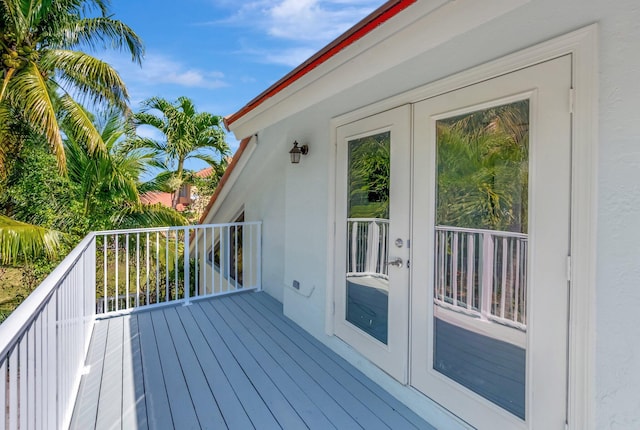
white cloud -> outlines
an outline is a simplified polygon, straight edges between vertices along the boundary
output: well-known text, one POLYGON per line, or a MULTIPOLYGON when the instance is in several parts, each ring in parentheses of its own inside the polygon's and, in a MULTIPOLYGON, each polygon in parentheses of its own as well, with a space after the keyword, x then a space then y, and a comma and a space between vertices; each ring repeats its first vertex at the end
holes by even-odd
POLYGON ((223 80, 224 76, 221 72, 213 71, 205 71, 188 67, 179 62, 162 55, 152 54, 146 57, 140 72, 139 78, 144 81, 156 84, 170 84, 187 87, 213 89, 227 86, 226 82, 223 80))
POLYGON ((242 53, 255 56, 261 61, 290 66, 296 66, 305 60, 324 45, 337 37, 382 4, 382 0, 255 0, 244 2, 239 8, 236 1, 222 0, 214 0, 218 6, 234 8, 234 13, 229 17, 221 21, 206 23, 215 25, 226 24, 256 30, 281 42, 276 50, 267 53, 259 49, 247 49, 242 53))
POLYGON ((121 57, 111 57, 106 60, 113 65, 128 83, 133 83, 144 86, 153 86, 165 84, 191 88, 215 89, 227 86, 222 73, 217 71, 206 71, 189 67, 181 62, 159 53, 147 53, 141 67, 121 57))

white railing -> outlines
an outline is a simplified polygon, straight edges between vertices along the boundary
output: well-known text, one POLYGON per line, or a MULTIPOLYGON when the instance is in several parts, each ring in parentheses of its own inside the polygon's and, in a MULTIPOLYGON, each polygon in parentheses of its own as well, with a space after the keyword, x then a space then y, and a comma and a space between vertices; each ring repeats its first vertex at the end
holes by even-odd
POLYGON ((232 293, 238 290, 261 289, 261 222, 242 222, 236 223, 113 231, 96 233, 98 274, 98 286, 96 308, 98 315, 169 304, 183 300, 186 304, 195 299, 232 293))
POLYGON ((44 281, 0 326, 0 425, 7 429, 54 429, 65 428, 70 419, 92 330, 95 307, 95 237, 89 234, 44 281))
POLYGON ((512 232, 436 226, 436 256, 434 301, 438 305, 487 320, 522 329, 526 329, 527 262, 528 242, 526 234, 512 232))
POLYGON ((388 267, 387 262, 388 258, 389 222, 387 219, 368 218, 347 218, 348 248, 347 276, 372 276, 384 278, 388 278, 388 267))
POLYGON ((95 318, 115 313, 120 313, 170 304, 189 304, 192 300, 243 291, 261 289, 261 222, 240 223, 100 232, 89 234, 46 279, 0 326, 0 426, 9 429, 52 429, 67 428, 71 418, 95 318))

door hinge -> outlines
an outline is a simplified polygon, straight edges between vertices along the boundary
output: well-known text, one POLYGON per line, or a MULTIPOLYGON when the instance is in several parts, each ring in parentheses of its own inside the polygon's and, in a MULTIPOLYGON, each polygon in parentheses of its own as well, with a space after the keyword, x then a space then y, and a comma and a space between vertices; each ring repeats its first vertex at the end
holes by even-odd
POLYGON ((567 256, 567 281, 571 282, 571 273, 572 267, 571 255, 567 256))
POLYGON ((574 112, 575 98, 575 90, 574 88, 570 88, 569 91, 569 113, 573 113, 574 112))

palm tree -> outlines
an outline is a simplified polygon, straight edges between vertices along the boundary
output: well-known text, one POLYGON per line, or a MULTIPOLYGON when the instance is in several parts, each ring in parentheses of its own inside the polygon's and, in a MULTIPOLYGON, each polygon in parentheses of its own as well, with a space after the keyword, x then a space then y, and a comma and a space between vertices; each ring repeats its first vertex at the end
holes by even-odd
MULTIPOLYGON (((107 46, 128 51, 133 61, 140 62, 143 54, 142 40, 127 26, 109 15, 108 0, 0 0, 0 179, 7 176, 6 158, 20 151, 21 143, 33 131, 44 135, 57 159, 59 170, 66 171, 66 157, 58 120, 63 119, 74 135, 86 142, 89 152, 106 151, 86 112, 72 94, 94 104, 107 104, 127 112, 128 94, 124 83, 116 71, 106 63, 88 54, 84 50, 107 46)), ((47 249, 53 242, 45 240, 47 236, 38 227, 1 217, 0 226, 4 234, 0 236, 1 258, 8 258, 8 251, 22 249, 18 239, 28 233, 32 240, 43 239, 39 245, 29 247, 33 251, 47 249)))
POLYGON ((1 56, 0 81, 0 157, 6 154, 3 136, 9 131, 3 126, 16 110, 21 113, 21 119, 35 130, 44 134, 57 158, 60 170, 65 171, 65 156, 58 118, 66 118, 76 134, 83 137, 92 152, 99 148, 100 140, 90 125, 90 118, 71 94, 81 95, 85 100, 97 104, 107 103, 126 111, 128 94, 124 83, 116 71, 106 63, 86 53, 83 49, 109 46, 130 51, 132 60, 140 62, 143 52, 142 41, 128 26, 109 16, 108 0, 0 0, 0 52, 1 56), (85 16, 96 11, 99 16, 85 16))
POLYGON ((63 125, 66 134, 65 147, 68 158, 68 171, 70 182, 76 185, 78 192, 76 199, 82 202, 84 215, 89 221, 89 230, 95 230, 174 225, 183 225, 187 222, 180 214, 159 204, 153 205, 142 204, 140 200, 139 179, 149 162, 149 155, 137 150, 125 149, 122 144, 125 133, 125 121, 118 111, 110 111, 102 118, 101 125, 95 129, 101 139, 100 144, 106 151, 92 151, 89 145, 74 133, 74 128, 67 130, 65 121, 63 125))
POLYGON ((153 97, 143 102, 143 110, 134 115, 134 121, 137 126, 145 125, 150 126, 160 131, 164 136, 164 140, 160 141, 148 138, 137 137, 131 142, 131 146, 140 149, 153 158, 151 165, 162 170, 151 183, 154 187, 168 191, 173 193, 172 203, 173 209, 177 206, 180 188, 186 183, 191 183, 191 179, 184 166, 186 160, 194 158, 204 161, 212 167, 218 176, 222 176, 226 163, 225 157, 231 152, 225 141, 221 118, 206 112, 198 113, 192 101, 186 97, 179 97, 174 104, 160 97, 153 97), (216 156, 211 155, 212 149, 216 156))

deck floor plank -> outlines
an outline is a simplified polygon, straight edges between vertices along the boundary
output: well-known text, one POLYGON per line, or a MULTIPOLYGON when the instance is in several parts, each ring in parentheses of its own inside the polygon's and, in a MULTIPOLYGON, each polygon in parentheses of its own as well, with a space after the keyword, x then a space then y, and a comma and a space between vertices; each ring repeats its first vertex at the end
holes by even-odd
POLYGON ((196 301, 190 306, 174 306, 135 312, 128 316, 114 317, 96 322, 87 360, 90 370, 82 379, 71 428, 182 429, 214 428, 247 429, 388 429, 434 429, 359 371, 282 314, 282 305, 264 293, 244 293, 213 299, 196 301))
POLYGON ((253 384, 260 393, 263 399, 280 425, 284 428, 299 429, 307 428, 306 424, 286 397, 265 371, 254 358, 248 349, 237 337, 233 328, 229 327, 223 318, 218 314, 217 307, 213 307, 209 302, 203 302, 202 307, 207 310, 206 314, 226 344, 253 384))
POLYGON ((128 429, 135 428, 141 430, 148 428, 144 382, 143 376, 138 324, 136 317, 124 316, 123 339, 123 360, 122 364, 123 368, 122 375, 123 383, 122 414, 122 429, 128 429))
MULTIPOLYGON (((216 355, 202 332, 203 327, 196 322, 192 313, 183 307, 176 310, 181 319, 186 335, 199 359, 200 365, 224 418, 228 428, 241 430, 255 428, 251 421, 252 417, 257 423, 267 423, 271 421, 275 427, 276 422, 259 396, 238 365, 227 364, 225 367, 226 371, 222 368, 219 360, 225 360, 218 357, 226 355, 221 350, 220 343, 215 343, 216 355), (239 397, 238 393, 243 393, 239 397)), ((209 333, 212 331, 204 329, 209 333)), ((231 355, 227 350, 226 354, 231 355)))
POLYGON ((163 310, 150 313, 153 324, 161 365, 172 415, 175 425, 179 423, 180 427, 187 429, 194 429, 201 428, 189 390, 184 375, 184 370, 177 355, 174 343, 175 339, 172 339, 163 310))
POLYGON ((108 321, 97 321, 94 326, 86 362, 86 366, 89 366, 90 372, 82 378, 79 390, 83 395, 79 397, 77 402, 70 427, 71 430, 82 430, 95 427, 102 380, 102 375, 104 359, 106 348, 108 327, 109 327, 108 321))
POLYGON ((238 300, 227 300, 225 304, 232 310, 247 327, 251 324, 256 339, 268 348, 274 359, 287 369, 294 378, 302 386, 307 387, 313 399, 332 419, 337 428, 363 428, 367 429, 385 427, 384 423, 371 413, 367 407, 354 396, 337 380, 320 366, 307 354, 288 338, 280 333, 263 315, 245 305, 238 300))
POLYGON ((238 398, 240 398, 244 409, 247 413, 253 424, 257 428, 263 428, 272 429, 281 428, 264 398, 262 394, 253 383, 246 372, 241 363, 236 360, 233 353, 225 343, 223 339, 207 316, 202 307, 198 306, 190 310, 193 316, 200 326, 201 332, 204 335, 209 346, 214 353, 228 380, 232 386, 238 398))
POLYGON ((104 360, 102 380, 96 423, 96 429, 106 429, 121 428, 122 412, 122 389, 123 385, 122 370, 123 340, 123 334, 124 318, 115 318, 108 321, 108 330, 105 356, 104 360), (103 401, 103 399, 118 399, 118 401, 103 401))
POLYGON ((246 305, 251 306, 255 309, 260 309, 260 304, 266 310, 270 320, 286 335, 295 343, 307 350, 311 357, 335 377, 349 387, 350 391, 360 399, 367 399, 366 403, 370 410, 384 421, 392 428, 406 428, 435 429, 428 424, 424 420, 345 360, 336 354, 318 340, 311 336, 300 327, 283 315, 282 306, 277 300, 265 294, 257 294, 254 300, 246 301, 246 297, 238 296, 237 299, 245 300, 246 305))
MULTIPOLYGON (((291 374, 293 369, 276 360, 266 348, 252 336, 248 328, 226 306, 217 306, 217 310, 220 315, 233 330, 238 339, 243 343, 249 352, 287 399, 292 406, 310 429, 322 430, 336 427, 329 421, 317 403, 319 399, 315 396, 320 391, 316 383, 302 389, 296 382, 291 374)), ((231 301, 227 298, 221 298, 220 303, 222 305, 231 301)))
POLYGON ((227 427, 225 422, 195 353, 188 339, 185 335, 185 331, 174 307, 163 310, 168 327, 170 331, 180 365, 183 370, 185 381, 201 427, 208 428, 223 428, 227 427))
POLYGON ((151 318, 151 313, 140 313, 131 317, 137 319, 141 351, 141 356, 143 364, 143 372, 145 400, 147 408, 147 419, 149 427, 153 429, 169 429, 174 428, 174 423, 170 408, 161 364, 152 323, 151 318))

